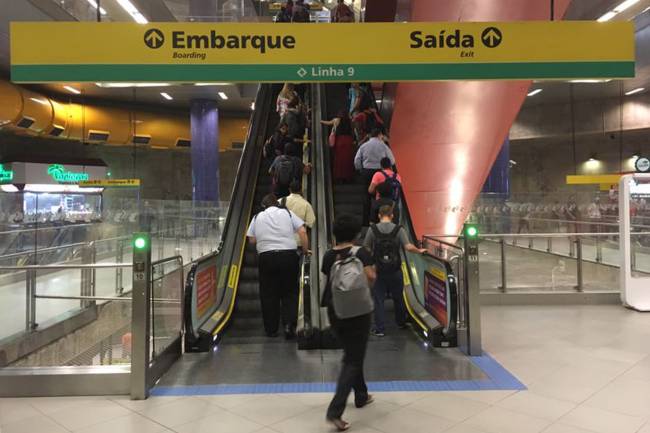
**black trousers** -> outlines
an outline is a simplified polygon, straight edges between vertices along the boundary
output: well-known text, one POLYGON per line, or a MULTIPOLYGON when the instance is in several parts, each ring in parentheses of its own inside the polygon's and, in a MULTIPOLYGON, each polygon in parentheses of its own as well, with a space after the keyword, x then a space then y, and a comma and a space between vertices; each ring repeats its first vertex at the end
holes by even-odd
POLYGON ((363 369, 371 323, 371 314, 361 316, 348 319, 338 319, 334 314, 333 309, 329 306, 328 313, 332 327, 337 337, 342 344, 344 352, 341 369, 338 380, 335 394, 327 410, 327 418, 341 418, 345 409, 349 395, 354 389, 355 399, 355 405, 362 406, 368 400, 368 391, 364 376, 363 369))
POLYGON ((368 192, 368 189, 371 183, 372 178, 377 171, 380 171, 377 169, 362 169, 361 174, 363 179, 364 191, 363 214, 363 222, 362 224, 364 227, 369 226, 371 205, 373 198, 368 192))
POLYGON ((295 329, 297 318, 299 282, 299 257, 296 250, 266 252, 259 255, 259 273, 260 297, 265 333, 272 334, 278 332, 280 317, 284 326, 288 325, 295 329))

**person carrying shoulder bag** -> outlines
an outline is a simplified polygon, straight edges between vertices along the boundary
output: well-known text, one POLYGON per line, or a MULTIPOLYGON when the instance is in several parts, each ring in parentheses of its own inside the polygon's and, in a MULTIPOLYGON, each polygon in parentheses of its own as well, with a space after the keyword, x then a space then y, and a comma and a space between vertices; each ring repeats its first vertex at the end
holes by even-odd
POLYGON ((353 215, 342 215, 334 221, 333 232, 336 238, 336 246, 325 253, 321 270, 328 278, 321 305, 327 307, 329 319, 333 330, 343 347, 344 354, 335 394, 327 410, 326 419, 340 431, 346 430, 350 427, 349 423, 341 419, 350 393, 354 391, 356 408, 361 408, 373 402, 373 397, 369 395, 363 372, 363 366, 366 352, 374 305, 370 289, 376 277, 373 258, 365 248, 354 246, 353 241, 361 230, 361 224, 353 215))

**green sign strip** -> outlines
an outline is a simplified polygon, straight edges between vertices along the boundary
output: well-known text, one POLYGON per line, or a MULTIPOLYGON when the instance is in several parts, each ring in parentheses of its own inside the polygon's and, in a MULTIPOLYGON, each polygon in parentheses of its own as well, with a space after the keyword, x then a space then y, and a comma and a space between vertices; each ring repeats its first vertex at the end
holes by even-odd
POLYGON ((7 170, 2 166, 4 165, 0 164, 0 183, 9 183, 13 180, 14 176, 14 171, 12 170, 7 170))
POLYGON ((560 62, 526 63, 408 64, 304 65, 98 65, 11 65, 12 80, 23 82, 71 81, 75 82, 118 81, 169 81, 173 82, 212 81, 257 82, 281 82, 285 81, 306 82, 399 81, 451 80, 472 79, 560 79, 597 77, 602 78, 617 78, 634 77, 635 62, 560 62))

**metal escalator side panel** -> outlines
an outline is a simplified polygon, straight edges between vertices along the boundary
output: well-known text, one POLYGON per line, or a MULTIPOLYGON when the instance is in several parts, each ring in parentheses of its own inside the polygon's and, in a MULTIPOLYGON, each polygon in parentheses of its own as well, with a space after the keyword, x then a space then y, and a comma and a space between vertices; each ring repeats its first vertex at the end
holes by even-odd
POLYGON ((416 324, 424 331, 428 332, 431 328, 431 326, 427 326, 424 321, 419 318, 421 311, 416 311, 415 307, 418 305, 412 285, 412 279, 410 276, 410 271, 406 257, 402 263, 402 269, 404 277, 404 284, 403 297, 407 311, 416 324))
MULTIPOLYGON (((319 175, 317 179, 317 185, 319 217, 322 222, 319 226, 318 241, 318 248, 317 261, 314 272, 318 275, 318 279, 313 283, 313 292, 317 293, 316 308, 319 320, 319 329, 323 330, 329 327, 329 319, 325 309, 320 307, 322 293, 326 284, 326 280, 320 272, 323 256, 329 247, 332 246, 334 241, 331 228, 334 218, 334 206, 332 180, 330 166, 331 161, 330 156, 330 150, 328 142, 328 131, 318 122, 319 133, 317 137, 320 141, 318 159, 320 167, 319 175)), ((330 107, 328 107, 328 85, 321 84, 316 87, 319 98, 319 106, 321 118, 330 119, 330 107)))
POLYGON ((320 121, 323 117, 323 95, 321 85, 313 83, 310 87, 310 102, 312 115, 311 122, 311 145, 309 149, 310 161, 312 165, 312 171, 309 179, 308 198, 313 207, 317 223, 310 235, 310 246, 313 251, 312 257, 306 260, 302 269, 302 274, 300 290, 300 302, 299 315, 303 320, 298 329, 299 343, 299 349, 311 349, 319 347, 318 335, 322 325, 320 302, 320 287, 322 283, 320 272, 320 266, 322 255, 327 247, 327 233, 330 223, 326 208, 326 194, 324 188, 327 171, 324 153, 327 149, 327 141, 320 121))
POLYGON ((217 302, 206 315, 207 317, 196 330, 197 334, 203 333, 213 336, 220 332, 227 324, 232 316, 239 284, 239 276, 245 250, 246 240, 246 231, 254 203, 254 194, 260 167, 261 153, 272 104, 272 89, 270 84, 260 86, 255 103, 257 108, 254 112, 247 136, 245 147, 238 167, 236 180, 219 250, 213 256, 209 256, 204 260, 214 260, 217 271, 219 275, 217 279, 217 302))

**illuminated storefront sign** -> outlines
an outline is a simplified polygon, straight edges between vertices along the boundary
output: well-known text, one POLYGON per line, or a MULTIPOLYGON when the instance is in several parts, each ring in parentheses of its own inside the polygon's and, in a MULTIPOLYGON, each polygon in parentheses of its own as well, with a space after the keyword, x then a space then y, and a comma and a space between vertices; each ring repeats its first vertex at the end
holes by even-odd
POLYGON ((48 166, 47 173, 56 181, 60 183, 78 183, 82 181, 86 181, 89 179, 89 175, 87 173, 79 172, 72 172, 68 171, 60 164, 53 164, 48 166))
POLYGON ((12 170, 7 170, 2 166, 4 165, 0 164, 0 183, 9 183, 13 180, 14 176, 14 171, 12 170))

